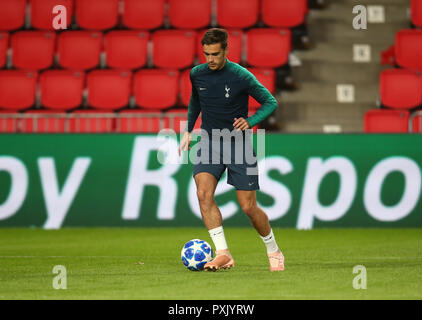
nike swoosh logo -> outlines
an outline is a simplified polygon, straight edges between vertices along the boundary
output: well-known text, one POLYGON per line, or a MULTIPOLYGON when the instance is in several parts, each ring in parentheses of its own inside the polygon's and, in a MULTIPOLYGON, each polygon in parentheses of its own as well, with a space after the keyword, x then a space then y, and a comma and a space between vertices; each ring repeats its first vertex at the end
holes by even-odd
POLYGON ((249 186, 253 185, 255 183, 249 183, 249 186))
POLYGON ((207 90, 207 88, 201 88, 202 87, 198 88, 201 90, 199 91, 207 90))

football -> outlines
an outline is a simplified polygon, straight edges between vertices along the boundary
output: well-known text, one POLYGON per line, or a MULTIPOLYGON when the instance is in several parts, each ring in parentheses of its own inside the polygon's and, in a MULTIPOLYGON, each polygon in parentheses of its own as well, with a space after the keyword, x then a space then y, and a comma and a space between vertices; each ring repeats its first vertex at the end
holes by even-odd
POLYGON ((189 270, 194 271, 199 271, 203 270, 204 266, 207 262, 211 261, 213 257, 213 252, 211 247, 206 241, 198 239, 192 239, 186 243, 183 247, 181 251, 181 258, 183 263, 189 270))

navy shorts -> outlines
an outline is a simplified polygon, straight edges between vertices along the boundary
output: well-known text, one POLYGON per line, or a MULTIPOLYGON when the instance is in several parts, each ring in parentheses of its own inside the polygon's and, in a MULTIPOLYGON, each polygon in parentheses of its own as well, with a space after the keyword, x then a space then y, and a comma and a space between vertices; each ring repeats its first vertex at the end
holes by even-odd
POLYGON ((229 152, 226 152, 226 150, 221 142, 219 150, 210 146, 208 150, 208 154, 204 154, 204 150, 199 148, 196 155, 198 160, 194 163, 193 172, 193 176, 202 172, 206 172, 211 174, 219 181, 227 167, 227 183, 234 186, 238 190, 246 190, 250 191, 255 190, 259 190, 258 169, 255 150, 253 148, 251 143, 246 143, 243 140, 243 145, 241 149, 236 150, 235 143, 231 142, 231 147, 229 152), (246 157, 248 152, 252 156, 246 157))

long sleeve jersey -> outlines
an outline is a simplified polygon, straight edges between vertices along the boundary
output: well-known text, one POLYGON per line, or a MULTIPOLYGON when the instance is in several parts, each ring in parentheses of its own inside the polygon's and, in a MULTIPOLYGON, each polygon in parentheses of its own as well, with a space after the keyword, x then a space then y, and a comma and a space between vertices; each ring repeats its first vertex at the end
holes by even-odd
POLYGON ((276 109, 278 105, 276 100, 266 88, 256 79, 254 75, 245 68, 226 59, 225 66, 221 69, 216 71, 210 70, 207 64, 202 64, 193 68, 190 73, 190 78, 192 85, 192 90, 190 102, 188 107, 187 126, 187 131, 191 132, 200 113, 202 112, 202 128, 210 134, 212 129, 225 129, 234 130, 233 126, 234 118, 238 118, 242 117, 247 120, 252 127, 264 120, 276 109), (249 96, 252 96, 261 106, 252 116, 248 117, 248 108, 249 96))

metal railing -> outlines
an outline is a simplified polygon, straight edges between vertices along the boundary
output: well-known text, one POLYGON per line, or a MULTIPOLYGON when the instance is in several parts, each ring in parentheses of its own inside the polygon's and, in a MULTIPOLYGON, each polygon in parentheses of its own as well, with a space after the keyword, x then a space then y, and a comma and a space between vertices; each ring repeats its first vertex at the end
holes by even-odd
POLYGON ((176 132, 182 130, 186 120, 187 113, 181 113, 177 112, 165 113, 156 112, 146 113, 129 112, 125 113, 0 113, 0 133, 118 133, 123 132, 127 133, 134 132, 141 132, 150 133, 157 132, 163 129, 174 129, 176 132))
MULTIPOLYGON (((413 123, 415 117, 420 116, 419 121, 419 128, 422 128, 422 110, 418 111, 413 111, 409 119, 409 133, 415 133, 417 132, 414 132, 413 123)), ((420 132, 422 132, 421 130, 420 132)))

